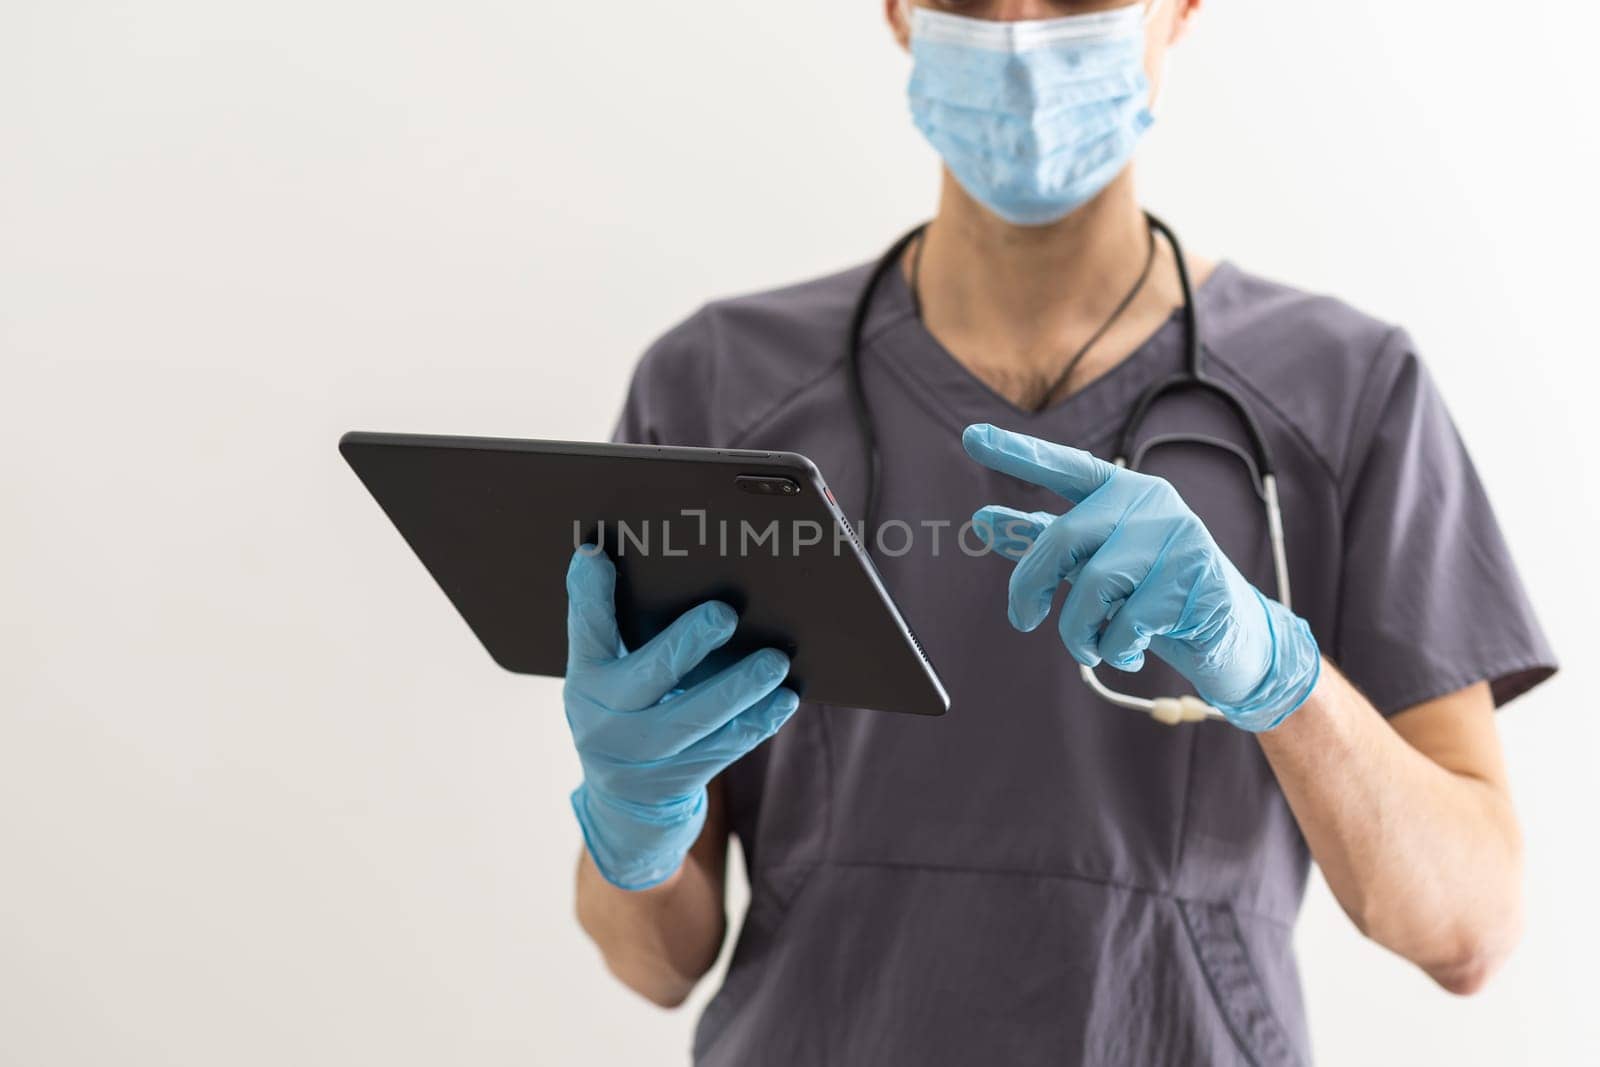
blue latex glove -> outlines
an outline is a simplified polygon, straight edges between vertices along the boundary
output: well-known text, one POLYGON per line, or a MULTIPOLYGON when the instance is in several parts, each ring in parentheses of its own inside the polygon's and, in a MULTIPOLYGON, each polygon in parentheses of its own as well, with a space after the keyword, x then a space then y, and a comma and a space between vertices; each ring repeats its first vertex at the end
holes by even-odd
POLYGON ((738 616, 728 605, 713 601, 696 606, 634 652, 624 651, 615 616, 615 567, 606 556, 591 548, 575 553, 567 573, 569 650, 564 695, 566 713, 585 777, 570 798, 589 851, 603 877, 623 889, 640 890, 662 883, 677 871, 704 824, 707 784, 716 774, 774 734, 797 708, 798 695, 780 685, 789 670, 789 658, 775 648, 758 651, 686 691, 678 683, 710 652, 726 643, 735 631, 738 616))
POLYGON ((966 429, 962 442, 969 455, 984 466, 1052 490, 1074 505, 1064 514, 1024 513, 995 505, 978 510, 974 526, 994 550, 1018 560, 1009 585, 1009 619, 1018 630, 1033 631, 1048 617, 1058 585, 1071 584, 1058 621, 1062 642, 1077 662, 1093 668, 1103 662, 1122 671, 1139 671, 1148 649, 1179 672, 1233 725, 1255 733, 1275 728, 1308 698, 1320 675, 1320 652, 1308 625, 1282 605, 1263 596, 1226 557, 1203 524, 1166 480, 1116 467, 1084 451, 977 424, 966 429))

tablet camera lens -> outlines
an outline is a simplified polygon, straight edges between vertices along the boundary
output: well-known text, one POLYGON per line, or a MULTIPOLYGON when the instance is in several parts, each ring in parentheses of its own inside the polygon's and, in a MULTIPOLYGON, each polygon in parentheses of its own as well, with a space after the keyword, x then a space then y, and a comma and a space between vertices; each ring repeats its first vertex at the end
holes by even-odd
POLYGON ((781 495, 792 496, 800 494, 801 488, 798 483, 788 478, 748 475, 736 477, 736 483, 740 489, 746 492, 762 495, 781 495))

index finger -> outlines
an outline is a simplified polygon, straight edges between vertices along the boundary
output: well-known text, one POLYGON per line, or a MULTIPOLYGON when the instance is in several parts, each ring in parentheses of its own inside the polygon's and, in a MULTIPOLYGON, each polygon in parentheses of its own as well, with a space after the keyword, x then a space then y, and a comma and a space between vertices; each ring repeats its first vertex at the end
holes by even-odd
POLYGON ((1048 489, 1074 503, 1079 503, 1111 479, 1119 468, 1082 450, 1003 430, 988 424, 970 425, 963 433, 962 443, 969 456, 986 467, 1048 489))

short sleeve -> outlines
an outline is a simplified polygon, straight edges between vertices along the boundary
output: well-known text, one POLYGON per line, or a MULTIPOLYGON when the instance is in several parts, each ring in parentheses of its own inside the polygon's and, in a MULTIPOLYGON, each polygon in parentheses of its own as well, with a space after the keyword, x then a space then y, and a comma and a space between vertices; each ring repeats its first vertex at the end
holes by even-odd
POLYGON ((648 348, 637 364, 620 414, 613 430, 612 441, 620 443, 704 446, 710 444, 709 416, 712 370, 709 334, 703 309, 663 335, 648 348))
POLYGON ((1489 682, 1498 707, 1553 675, 1557 664, 1532 609, 1480 479, 1431 378, 1404 333, 1395 330, 1375 364, 1360 411, 1344 478, 1344 541, 1334 661, 1383 714, 1389 715, 1482 681, 1489 682))

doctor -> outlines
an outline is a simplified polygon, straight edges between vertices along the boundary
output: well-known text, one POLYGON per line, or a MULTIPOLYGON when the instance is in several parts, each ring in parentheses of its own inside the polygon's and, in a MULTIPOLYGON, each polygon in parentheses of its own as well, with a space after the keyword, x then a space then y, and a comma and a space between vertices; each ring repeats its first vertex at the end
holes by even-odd
MULTIPOLYGON (((701 1065, 1284 1064, 1310 1060, 1291 934, 1312 857, 1356 926, 1457 994, 1479 990, 1515 946, 1519 930, 1520 847, 1493 712, 1555 669, 1473 467, 1408 336, 1335 301, 1266 281, 1226 261, 1186 259, 1210 374, 1241 396, 1277 460, 1294 609, 1281 604, 1261 504, 1239 459, 1178 434, 1247 444, 1238 418, 1206 395, 1175 395, 1148 415, 1140 440, 1166 439, 1135 472, 1103 463, 1144 389, 1183 368, 1187 343, 1177 253, 1140 212, 1131 165, 1169 49, 1196 18, 1201 0, 884 2, 890 29, 913 56, 912 116, 946 163, 937 216, 874 290, 861 331, 860 380, 880 452, 876 519, 902 521, 919 534, 875 561, 953 695, 942 720, 796 705, 781 652, 766 650, 687 690, 677 682, 737 625, 725 604, 697 607, 651 644, 619 656, 611 564, 579 554, 569 572, 571 657, 565 703, 585 775, 572 800, 586 843, 577 874, 578 917, 619 979, 659 1005, 678 1005, 714 962, 725 935, 724 874, 728 835, 741 839, 752 897, 725 982, 700 1020, 693 1055, 701 1065), (1134 695, 1201 694, 1226 720, 1168 727, 1104 702, 1079 677, 1080 663, 1134 695), (977 559, 952 549, 953 531, 977 512, 996 551, 977 559)), ((787 289, 709 304, 663 337, 639 364, 617 434, 629 441, 801 451, 813 458, 856 515, 868 494, 868 466, 848 372, 850 319, 872 272, 864 266, 787 289)))

